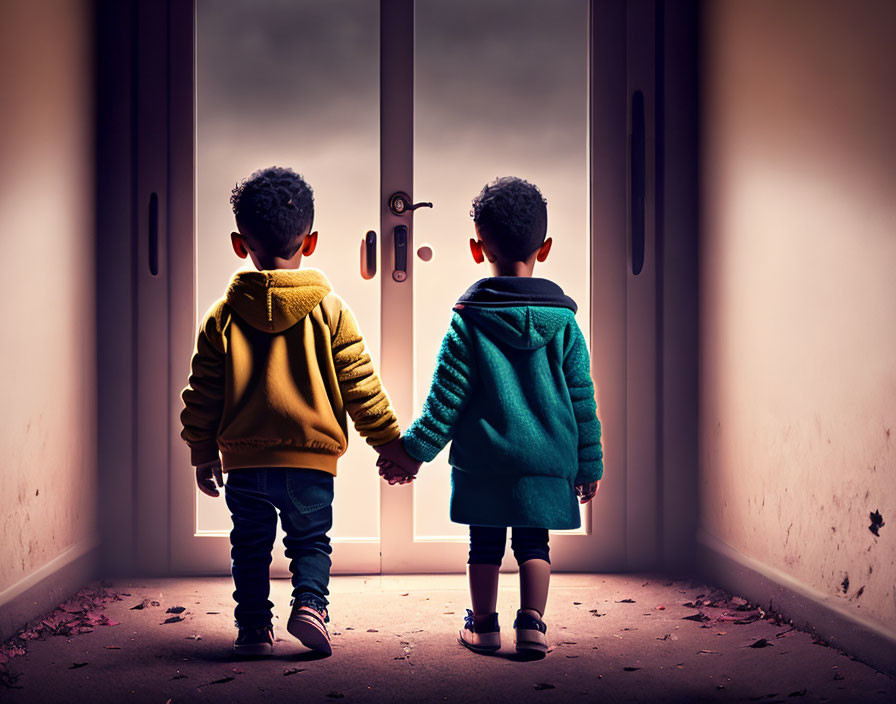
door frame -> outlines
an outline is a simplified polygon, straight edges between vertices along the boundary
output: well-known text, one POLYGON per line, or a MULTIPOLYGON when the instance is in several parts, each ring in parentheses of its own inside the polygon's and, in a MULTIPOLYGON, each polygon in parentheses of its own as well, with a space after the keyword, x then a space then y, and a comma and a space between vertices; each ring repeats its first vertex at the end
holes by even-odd
MULTIPOLYGON (((659 315, 692 316, 696 300, 695 287, 670 265, 696 262, 696 201, 688 186, 696 183, 696 60, 687 61, 677 70, 674 59, 696 55, 696 3, 689 2, 673 21, 662 19, 669 0, 590 0, 591 172, 591 222, 593 248, 602 254, 592 258, 592 362, 603 429, 607 476, 592 509, 617 516, 625 534, 596 539, 571 570, 591 570, 596 558, 608 572, 686 562, 692 543, 688 518, 696 511, 696 497, 682 490, 696 483, 696 454, 688 444, 696 430, 690 411, 681 417, 664 391, 695 391, 691 365, 683 382, 674 383, 670 363, 697 348, 693 337, 671 338, 659 315), (645 269, 637 277, 630 267, 628 142, 630 97, 637 88, 647 97, 648 189, 645 269), (668 183, 683 183, 684 206, 670 207, 668 183), (662 236, 673 231, 682 238, 671 257, 662 236), (668 457, 665 443, 674 429, 685 437, 668 457), (599 332, 621 321, 627 334, 616 337, 599 332), (683 482, 671 481, 674 469, 681 469, 683 482), (673 125, 684 128, 682 135, 668 133, 673 125)), ((192 81, 172 67, 192 65, 195 14, 193 0, 97 0, 98 63, 117 62, 117 70, 98 73, 98 164, 104 189, 98 190, 98 272, 115 271, 98 277, 100 365, 117 351, 131 364, 121 363, 129 378, 108 378, 100 368, 99 394, 100 430, 100 495, 106 574, 222 573, 201 564, 175 570, 179 547, 170 529, 171 517, 193 509, 187 496, 176 488, 190 468, 171 400, 179 400, 185 370, 172 360, 186 359, 193 347, 193 307, 172 297, 196 272, 193 248, 169 248, 171 237, 193 236, 194 99, 192 81), (131 311, 130 321, 121 322, 122 307, 131 311), (155 273, 150 271, 153 249, 157 258, 155 273), (150 203, 158 210, 151 228, 150 203)), ((427 562, 413 564, 385 555, 383 569, 390 572, 427 571, 427 562)), ((411 0, 382 0, 383 15, 407 9, 411 0)), ((392 364, 384 359, 383 374, 392 393, 398 389, 392 364)), ((401 418, 411 410, 409 397, 395 400, 401 418)), ((394 486, 384 494, 383 510, 393 508, 394 486)), ((389 326, 389 306, 384 306, 383 327, 389 326)), ((391 232, 392 223, 384 218, 381 233, 391 232)), ((411 194, 412 179, 406 176, 405 190, 411 194)), ((384 247, 383 268, 392 260, 384 247)))

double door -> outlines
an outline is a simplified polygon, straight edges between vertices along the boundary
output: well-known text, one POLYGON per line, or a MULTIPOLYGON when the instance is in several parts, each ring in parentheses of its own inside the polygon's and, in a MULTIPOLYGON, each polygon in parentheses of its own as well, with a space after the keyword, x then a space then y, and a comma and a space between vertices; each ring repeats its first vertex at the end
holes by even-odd
MULTIPOLYGON (((180 398, 199 316, 222 294, 232 273, 243 265, 230 251, 229 234, 234 228, 228 197, 237 181, 269 165, 289 166, 304 175, 315 191, 317 250, 302 265, 321 269, 354 311, 403 428, 416 416, 428 391, 436 354, 458 295, 490 271, 470 258, 471 200, 484 184, 503 174, 523 177, 539 186, 548 201, 548 233, 555 241, 550 258, 535 273, 558 282, 579 305, 577 319, 589 343, 604 435, 606 479, 596 500, 582 509, 582 529, 552 535, 552 562, 557 570, 610 570, 638 562, 627 509, 631 483, 653 483, 649 443, 630 444, 627 428, 640 412, 648 412, 653 356, 649 338, 635 351, 627 347, 651 322, 630 320, 633 301, 649 306, 653 294, 650 256, 635 276, 631 264, 629 139, 631 111, 626 73, 625 5, 581 0, 253 0, 200 0, 166 4, 168 83, 164 90, 169 123, 163 195, 137 181, 169 218, 139 228, 147 240, 146 261, 138 261, 138 305, 155 314, 168 346, 167 384, 154 383, 150 368, 140 405, 149 416, 164 408, 165 424, 138 426, 138 464, 164 460, 168 467, 167 497, 155 486, 137 494, 144 516, 167 501, 169 568, 175 572, 226 573, 229 568, 229 516, 222 496, 214 500, 196 491, 186 449, 178 437, 180 398), (433 204, 414 209, 395 207, 396 193, 433 204)), ((339 462, 332 534, 334 573, 461 572, 466 558, 466 527, 448 520, 449 474, 447 451, 423 468, 413 485, 389 487, 376 474, 375 453, 350 429, 349 449, 339 462)), ((286 572, 280 549, 275 550, 274 574, 286 572)), ((147 151, 146 164, 160 161, 147 151)))

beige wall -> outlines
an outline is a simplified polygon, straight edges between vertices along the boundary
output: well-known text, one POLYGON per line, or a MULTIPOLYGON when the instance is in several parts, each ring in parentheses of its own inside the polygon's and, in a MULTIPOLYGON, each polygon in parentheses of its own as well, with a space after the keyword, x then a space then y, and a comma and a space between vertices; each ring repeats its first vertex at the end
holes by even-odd
POLYGON ((896 2, 844 0, 715 0, 704 3, 701 216, 701 528, 744 554, 786 574, 892 631, 896 630, 896 96, 896 2), (876 538, 869 529, 869 512, 879 510, 886 524, 876 538))
POLYGON ((0 592, 16 584, 74 546, 76 551, 89 545, 96 533, 95 352, 93 85, 91 4, 83 0, 42 0, 38 2, 5 3, 0 30, 0 243, 0 282, 4 291, 0 325, 0 366, 4 372, 0 390, 0 484, 3 490, 3 507, 0 511, 0 592))

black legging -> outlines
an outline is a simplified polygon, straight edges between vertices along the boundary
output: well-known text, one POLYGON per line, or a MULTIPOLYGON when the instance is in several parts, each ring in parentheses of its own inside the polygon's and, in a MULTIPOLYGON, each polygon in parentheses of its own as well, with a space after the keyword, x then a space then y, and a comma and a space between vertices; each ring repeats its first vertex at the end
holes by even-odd
MULTIPOLYGON (((488 564, 500 566, 505 550, 507 528, 500 527, 470 525, 470 546, 468 564, 488 564)), ((550 563, 548 541, 548 529, 525 527, 512 527, 511 548, 518 564, 531 559, 542 559, 550 563)))

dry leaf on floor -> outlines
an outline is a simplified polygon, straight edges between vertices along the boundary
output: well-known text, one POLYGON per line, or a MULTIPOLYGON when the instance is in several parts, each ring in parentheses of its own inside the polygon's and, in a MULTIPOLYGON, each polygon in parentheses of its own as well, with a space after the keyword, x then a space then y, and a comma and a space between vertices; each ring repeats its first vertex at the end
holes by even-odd
POLYGON ((162 625, 179 622, 183 621, 184 617, 180 615, 172 615, 159 625, 162 625))
POLYGON ((87 662, 80 663, 76 662, 75 662, 68 668, 71 669, 78 669, 87 666, 87 662))
POLYGON ((748 647, 753 648, 759 648, 772 647, 773 644, 768 641, 768 640, 764 638, 760 638, 753 643, 748 647))
POLYGON ((288 676, 296 674, 302 672, 306 668, 287 668, 283 670, 283 676, 288 676))
POLYGON ((627 598, 625 599, 619 600, 615 603, 636 603, 635 599, 627 598))
POLYGON ((181 606, 172 606, 167 609, 166 612, 167 613, 179 614, 184 612, 186 610, 185 607, 181 606))
POLYGON ((533 685, 535 690, 544 690, 555 689, 555 685, 548 683, 537 683, 533 685))
POLYGON ((682 616, 682 620, 689 620, 699 622, 707 621, 710 620, 710 617, 698 611, 698 613, 683 617, 682 616))

